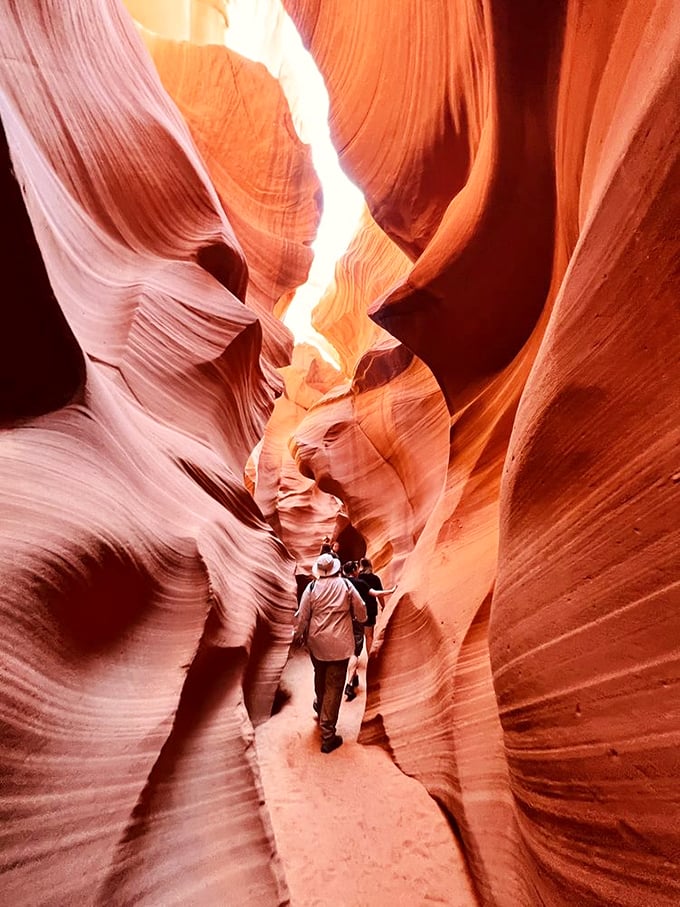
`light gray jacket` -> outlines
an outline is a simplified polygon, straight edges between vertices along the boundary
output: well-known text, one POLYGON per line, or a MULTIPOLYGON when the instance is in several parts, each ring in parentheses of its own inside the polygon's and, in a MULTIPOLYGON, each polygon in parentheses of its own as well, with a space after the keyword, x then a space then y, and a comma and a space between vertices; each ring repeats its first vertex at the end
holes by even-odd
POLYGON ((308 649, 315 658, 321 661, 339 661, 350 657, 354 651, 354 638, 351 618, 353 613, 355 620, 364 623, 367 618, 366 608, 361 597, 350 581, 339 576, 318 578, 304 590, 296 617, 295 630, 295 640, 306 639, 308 649))

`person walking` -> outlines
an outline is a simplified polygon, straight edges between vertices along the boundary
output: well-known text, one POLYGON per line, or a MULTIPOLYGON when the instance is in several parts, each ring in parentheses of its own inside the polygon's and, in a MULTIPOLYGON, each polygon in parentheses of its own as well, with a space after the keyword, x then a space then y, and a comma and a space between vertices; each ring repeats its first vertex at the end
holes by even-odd
POLYGON ((372 572, 372 562, 365 557, 360 559, 358 566, 358 577, 372 593, 369 596, 369 603, 367 606, 368 615, 365 630, 367 652, 370 653, 372 645, 379 604, 382 611, 383 603, 379 599, 395 590, 396 586, 389 590, 384 590, 382 582, 378 576, 372 572))
POLYGON ((295 622, 294 641, 306 641, 314 669, 315 709, 318 713, 321 736, 321 753, 329 753, 341 746, 344 739, 336 733, 336 728, 349 659, 355 648, 352 617, 364 624, 367 618, 366 609, 362 598, 353 586, 338 575, 341 567, 340 561, 329 552, 318 556, 313 568, 314 581, 304 590, 295 622))
MULTIPOLYGON (((356 689, 359 685, 358 666, 360 657, 364 644, 364 625, 353 618, 353 629, 355 645, 354 651, 349 661, 346 686, 344 691, 347 701, 352 701, 357 695, 356 689)), ((376 599, 369 595, 369 586, 358 578, 358 565, 356 561, 349 561, 342 565, 343 576, 351 583, 360 595, 366 609, 368 619, 370 615, 371 606, 376 604, 376 599)))

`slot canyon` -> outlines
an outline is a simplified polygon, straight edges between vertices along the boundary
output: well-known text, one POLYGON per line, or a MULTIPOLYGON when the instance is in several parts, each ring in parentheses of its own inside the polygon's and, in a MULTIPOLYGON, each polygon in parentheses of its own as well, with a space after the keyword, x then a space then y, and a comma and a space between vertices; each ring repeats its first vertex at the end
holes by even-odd
POLYGON ((0 332, 0 903, 8 907, 224 905, 323 907, 678 907, 680 894, 680 6, 671 0, 0 0, 0 117, 2 121, 3 323, 0 332), (358 697, 341 703, 338 752, 320 754, 309 656, 291 643, 298 600, 325 536, 339 540, 341 560, 369 556, 385 586, 397 585, 380 610, 370 655, 362 654, 358 697), (303 127, 304 78, 296 78, 282 36, 291 28, 317 67, 328 94, 328 125, 341 168, 363 196, 358 218, 313 304, 305 339, 289 319, 311 272, 322 217, 334 218, 303 127), (258 28, 252 57, 228 38, 246 6, 258 28))

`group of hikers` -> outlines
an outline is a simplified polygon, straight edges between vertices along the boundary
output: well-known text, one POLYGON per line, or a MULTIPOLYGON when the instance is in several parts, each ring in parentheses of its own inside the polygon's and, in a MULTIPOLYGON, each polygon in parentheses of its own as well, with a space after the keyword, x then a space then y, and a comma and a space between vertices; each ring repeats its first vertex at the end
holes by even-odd
POLYGON ((368 653, 371 649, 378 611, 384 597, 392 593, 397 586, 384 590, 380 579, 373 571, 369 558, 348 561, 341 565, 338 543, 325 538, 321 550, 313 568, 314 580, 306 587, 302 595, 296 617, 294 641, 307 646, 313 666, 315 696, 313 707, 318 717, 321 736, 321 753, 330 753, 341 745, 344 739, 335 732, 343 693, 348 701, 354 700, 359 683, 358 664, 365 640, 368 653))

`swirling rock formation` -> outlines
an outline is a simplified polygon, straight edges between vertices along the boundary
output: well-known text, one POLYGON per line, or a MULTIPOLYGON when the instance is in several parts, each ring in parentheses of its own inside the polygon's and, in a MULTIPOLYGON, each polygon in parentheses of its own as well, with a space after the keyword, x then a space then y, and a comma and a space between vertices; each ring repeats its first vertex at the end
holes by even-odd
POLYGON ((260 510, 296 560, 298 573, 309 574, 324 536, 334 536, 345 521, 340 514, 342 504, 337 498, 320 490, 315 481, 300 474, 289 448, 289 440, 310 409, 333 388, 348 385, 339 370, 323 360, 315 348, 303 344, 295 346, 291 365, 281 370, 285 391, 277 400, 259 449, 252 477, 252 494, 260 510))
POLYGON ((264 353, 278 368, 290 363, 293 341, 291 333, 278 318, 284 313, 278 305, 276 318, 273 314, 274 307, 306 279, 312 259, 311 247, 320 217, 320 184, 312 167, 309 147, 301 143, 294 130, 288 106, 280 86, 261 64, 252 63, 225 47, 203 46, 166 40, 145 31, 144 36, 165 87, 186 120, 248 262, 249 281, 245 300, 257 313, 264 330, 264 353), (272 141, 272 123, 277 124, 276 141, 272 141))
POLYGON ((312 315, 314 326, 329 339, 338 353, 345 373, 352 382, 334 390, 315 405, 293 433, 293 451, 301 471, 316 480, 320 488, 343 499, 354 531, 366 542, 376 569, 387 568, 389 577, 398 574, 405 557, 410 553, 441 491, 444 480, 449 422, 442 395, 429 370, 407 349, 370 321, 366 313, 370 302, 388 291, 408 270, 409 260, 366 213, 358 232, 336 268, 334 281, 312 315), (427 462, 413 458, 410 452, 414 437, 428 454, 427 462))
MULTIPOLYGON (((378 629, 363 740, 384 745, 404 771, 422 780, 460 833, 479 900, 493 906, 674 905, 680 900, 678 652, 678 272, 678 121, 680 18, 671 0, 529 2, 285 0, 324 72, 332 99, 332 125, 343 159, 389 241, 367 221, 316 318, 338 346, 349 383, 332 387, 298 359, 286 374, 287 396, 261 450, 256 494, 301 558, 310 555, 293 535, 284 434, 306 410, 295 432, 295 453, 305 473, 342 500, 379 566, 401 583, 378 629)), ((221 49, 174 44, 219 36, 224 5, 128 1, 191 128, 166 94, 134 27, 115 0, 11 2, 0 21, 0 112, 9 144, 2 149, 5 299, 0 347, 0 530, 2 901, 13 904, 283 903, 287 895, 259 785, 251 726, 267 716, 286 651, 294 602, 293 564, 245 491, 240 477, 273 407, 291 341, 272 320, 305 270, 317 203, 307 155, 294 138, 278 88, 263 72, 221 49), (272 119, 272 136, 257 120, 260 182, 232 138, 258 109, 272 119), (221 113, 200 110, 197 75, 221 113), (261 99, 250 108, 236 102, 248 85, 261 99)))
MULTIPOLYGON (((3 190, 3 272, 8 283, 0 343, 0 560, 2 833, 0 900, 7 904, 285 903, 286 890, 259 784, 251 726, 268 716, 288 646, 295 593, 292 562, 243 487, 242 471, 271 411, 279 377, 261 354, 262 330, 257 316, 246 306, 247 270, 242 249, 181 115, 167 96, 130 18, 114 0, 42 1, 6 5, 0 25, 0 113, 7 136, 0 167, 3 190)), ((271 144, 288 131, 287 121, 273 121, 271 144)), ((288 277, 301 272, 296 242, 288 277)))
POLYGON ((400 280, 409 270, 409 260, 375 223, 367 210, 365 209, 360 225, 347 250, 336 265, 334 280, 312 313, 312 322, 315 329, 329 340, 337 352, 343 371, 348 378, 352 377, 359 360, 370 347, 390 339, 388 334, 368 318, 368 306, 400 280))
MULTIPOLYGON (((364 191, 375 220, 415 262, 400 284, 373 308, 373 318, 430 366, 447 400, 451 426, 445 486, 407 561, 370 665, 371 689, 363 740, 383 743, 406 772, 422 779, 460 830, 480 900, 488 905, 669 905, 679 899, 678 768, 678 551, 677 387, 680 370, 678 339, 678 95, 680 88, 680 17, 671 2, 533 4, 414 2, 406 8, 383 0, 358 6, 330 0, 284 0, 325 76, 331 98, 331 125, 345 166, 364 191)), ((316 475, 351 486, 346 449, 334 449, 331 435, 309 431, 304 458, 316 475)), ((414 434, 406 455, 421 463, 430 459, 414 434)), ((351 520, 362 503, 345 498, 351 520)))

